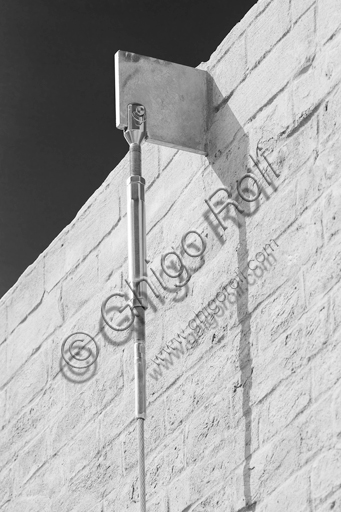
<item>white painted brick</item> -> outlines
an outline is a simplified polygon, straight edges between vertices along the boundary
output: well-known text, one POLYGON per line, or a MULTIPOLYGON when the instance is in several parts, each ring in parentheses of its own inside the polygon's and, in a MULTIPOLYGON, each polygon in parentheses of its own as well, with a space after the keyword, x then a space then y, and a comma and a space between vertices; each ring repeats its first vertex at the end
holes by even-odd
POLYGON ((103 189, 100 193, 96 195, 92 203, 78 218, 78 215, 73 223, 51 246, 45 255, 45 273, 46 289, 49 291, 78 263, 86 257, 103 239, 118 222, 120 213, 119 208, 119 198, 113 184, 103 189))
POLYGON ((304 167, 298 178, 297 191, 297 197, 298 209, 300 213, 317 201, 320 198, 324 191, 325 185, 325 167, 321 158, 318 157, 315 163, 311 159, 304 167))
POLYGON ((157 180, 155 184, 146 194, 146 202, 148 205, 148 210, 146 214, 146 231, 149 232, 153 226, 163 218, 171 209, 173 204, 184 189, 187 184, 195 175, 199 173, 204 161, 202 155, 193 155, 187 152, 179 152, 169 166, 163 176, 163 180, 157 180))
POLYGON ((317 354, 320 350, 326 346, 331 336, 329 306, 327 300, 321 302, 304 316, 304 337, 305 354, 308 359, 310 359, 317 354))
POLYGON ((306 512, 309 510, 310 488, 309 471, 305 470, 301 472, 295 473, 295 475, 285 482, 262 503, 256 508, 261 512, 284 512, 294 509, 298 512, 306 512))
POLYGON ((160 173, 165 171, 167 167, 175 157, 180 150, 168 147, 164 147, 160 148, 159 152, 160 166, 160 173))
POLYGON ((46 385, 48 377, 48 370, 46 350, 44 348, 40 350, 44 353, 38 353, 28 360, 21 370, 17 373, 15 375, 8 385, 8 413, 11 417, 17 414, 19 410, 30 402, 46 385))
POLYGON ((247 30, 247 64, 249 69, 253 68, 256 63, 267 53, 268 53, 281 37, 289 30, 290 24, 290 20, 289 16, 290 10, 290 4, 288 0, 276 0, 271 2, 267 9, 264 12, 262 16, 260 16, 253 21, 247 30))
POLYGON ((336 141, 324 148, 324 151, 320 154, 321 160, 321 165, 324 164, 326 184, 327 188, 328 187, 334 184, 339 178, 339 170, 338 166, 339 156, 341 153, 339 145, 336 141))
POLYGON ((0 374, 0 387, 1 387, 7 382, 8 378, 7 356, 8 349, 8 345, 6 343, 1 346, 0 347, 0 358, 2 362, 3 368, 2 366, 2 371, 0 374))
POLYGON ((318 144, 318 132, 317 117, 315 117, 293 129, 290 133, 290 137, 285 139, 284 143, 277 145, 270 153, 264 152, 276 172, 280 174, 280 178, 276 178, 271 172, 269 172, 274 184, 279 187, 282 183, 289 182, 293 182, 305 165, 313 165, 316 159, 317 148, 318 144))
POLYGON ((78 261, 83 260, 91 250, 93 250, 110 230, 116 225, 119 219, 119 201, 117 192, 113 185, 103 190, 96 198, 92 204, 79 218, 66 235, 66 243, 64 246, 65 250, 66 272, 72 268, 78 261))
MULTIPOLYGON (((263 341, 262 345, 266 349, 260 350, 255 361, 254 369, 252 377, 252 386, 250 393, 253 402, 257 403, 257 401, 261 400, 278 386, 279 383, 297 371, 300 371, 306 361, 305 352, 305 346, 302 342, 304 329, 302 323, 297 323, 294 328, 284 333, 275 340, 269 341, 267 345, 263 341), (281 358, 277 357, 280 352, 281 358)), ((263 411, 263 404, 259 410, 263 411)))
POLYGON ((53 423, 58 415, 62 411, 64 404, 64 389, 63 383, 54 383, 35 398, 31 404, 24 408, 16 418, 10 418, 0 437, 0 463, 1 467, 5 466, 9 461, 14 462, 17 458, 21 450, 28 442, 53 423))
POLYGON ((134 512, 139 512, 140 505, 138 501, 139 494, 137 478, 136 473, 133 475, 126 475, 124 479, 120 478, 118 480, 118 484, 112 492, 105 496, 103 501, 104 507, 105 512, 115 509, 134 512))
MULTIPOLYGON (((108 494, 115 486, 114 479, 117 479, 118 475, 123 476, 121 467, 120 450, 120 440, 116 440, 111 446, 105 447, 100 451, 87 467, 80 471, 71 482, 70 488, 74 491, 78 492, 82 492, 84 496, 88 495, 95 505, 103 497, 101 496, 108 494)), ((84 510, 84 507, 76 507, 78 511, 84 510)))
MULTIPOLYGON (((272 156, 272 150, 278 147, 278 139, 294 125, 294 115, 292 105, 292 95, 289 87, 281 92, 270 104, 260 111, 254 119, 246 124, 244 128, 248 136, 249 153, 255 158, 257 145, 261 148, 266 149, 265 154, 271 163, 273 163, 272 156)), ((252 169, 256 169, 250 158, 249 164, 252 169)), ((259 172, 260 171, 254 171, 258 178, 259 172)), ((277 173, 277 166, 275 163, 274 168, 277 173)), ((277 183, 277 178, 273 177, 277 183)), ((270 170, 270 176, 272 174, 270 170)), ((285 171, 285 166, 283 170, 285 171)))
POLYGON ((127 258, 128 245, 127 238, 127 217, 124 217, 122 220, 109 236, 102 241, 98 248, 97 255, 98 253, 99 280, 103 286, 110 278, 110 282, 113 281, 113 275, 117 274, 118 276, 120 270, 122 269, 123 263, 127 258))
MULTIPOLYGON (((211 127, 208 134, 208 145, 209 163, 214 166, 214 169, 225 186, 226 186, 226 173, 225 176, 225 180, 222 179, 222 172, 218 173, 218 160, 223 153, 223 167, 226 169, 226 159, 231 156, 229 154, 225 155, 224 153, 227 147, 229 147, 229 153, 232 152, 238 156, 234 158, 237 162, 235 172, 243 167, 243 162, 248 152, 248 141, 237 112, 233 111, 228 104, 224 107, 222 107, 214 117, 211 127), (230 146, 233 140, 239 140, 239 145, 230 146)), ((233 165, 229 168, 233 169, 233 165)))
POLYGON ((331 397, 329 393, 324 399, 313 404, 309 407, 297 418, 296 423, 300 427, 301 439, 299 462, 300 466, 304 467, 313 460, 320 454, 334 446, 333 417, 332 418, 331 397))
POLYGON ((339 329, 341 322, 341 286, 339 285, 334 288, 332 293, 331 296, 330 319, 331 319, 331 331, 333 334, 339 329))
POLYGON ((96 412, 96 404, 93 399, 94 398, 88 385, 80 394, 75 396, 74 399, 67 402, 62 414, 57 417, 51 431, 51 440, 52 452, 53 454, 59 451, 65 444, 70 443, 88 422, 92 420, 96 412))
MULTIPOLYGON (((253 501, 257 501, 261 498, 265 498, 285 481, 299 468, 298 459, 300 440, 300 436, 299 429, 292 424, 278 435, 269 443, 257 451, 252 457, 250 463, 250 467, 254 468, 250 473, 250 481, 247 475, 246 477, 249 481, 249 488, 252 489, 252 495, 253 501)), ((236 483, 236 491, 244 496, 245 482, 245 478, 243 472, 243 465, 238 474, 239 477, 236 483)))
POLYGON ((46 461, 48 457, 48 432, 44 431, 41 435, 37 436, 20 454, 15 464, 15 484, 16 492, 19 493, 21 488, 25 483, 46 461))
POLYGON ((33 497, 16 497, 11 501, 6 509, 6 512, 18 512, 24 510, 27 512, 39 512, 43 510, 50 511, 50 499, 42 496, 35 496, 33 497))
POLYGON ((91 254, 83 265, 79 267, 63 281, 62 294, 63 307, 65 314, 65 318, 69 318, 72 314, 78 310, 83 306, 99 291, 98 268, 98 259, 96 254, 91 254))
POLYGON ((229 101, 228 106, 237 118, 239 122, 243 125, 263 106, 281 90, 297 72, 299 72, 314 55, 314 12, 308 11, 298 22, 292 30, 276 46, 273 50, 247 78, 238 88, 229 101))
POLYGON ((292 0, 291 4, 292 22, 296 22, 299 17, 308 10, 313 3, 315 3, 315 0, 292 0))
POLYGON ((295 417, 307 407, 311 399, 311 380, 310 369, 305 371, 301 371, 296 375, 290 377, 279 385, 267 399, 262 406, 262 411, 260 414, 260 442, 263 444, 276 434, 292 422, 295 417))
POLYGON ((341 87, 339 84, 328 97, 323 106, 320 112, 320 140, 324 150, 326 146, 326 141, 333 140, 337 139, 337 135, 340 129, 341 123, 341 87))
POLYGON ((108 344, 100 347, 101 353, 98 360, 98 371, 94 382, 96 395, 95 397, 97 409, 99 411, 106 409, 114 400, 117 396, 122 396, 123 390, 123 381, 124 375, 123 373, 122 354, 120 350, 115 350, 116 347, 108 344))
POLYGON ((64 276, 66 272, 66 249, 65 245, 67 242, 66 234, 69 228, 66 228, 50 245, 44 255, 45 265, 45 287, 47 291, 50 291, 64 276))
MULTIPOLYGON (((222 483, 222 481, 226 481, 231 472, 231 462, 228 456, 229 452, 227 447, 223 450, 219 450, 213 457, 209 456, 200 463, 191 467, 191 470, 188 476, 188 484, 190 501, 188 503, 192 504, 204 498, 208 490, 208 493, 222 483)), ((174 497, 173 489, 171 487, 170 498, 170 504, 171 502, 172 493, 174 497)))
POLYGON ((0 429, 2 429, 2 428, 6 422, 6 390, 4 390, 0 392, 0 429))
POLYGON ((230 412, 230 401, 223 395, 217 395, 214 399, 205 404, 192 418, 186 434, 186 466, 196 464, 201 460, 203 456, 222 440, 223 434, 227 432, 231 425, 230 412))
POLYGON ((213 78, 215 85, 213 89, 213 105, 218 106, 223 99, 230 95, 237 86, 243 79, 246 73, 246 47, 245 34, 243 34, 233 44, 213 68, 209 68, 209 73, 213 78))
POLYGON ((339 208, 341 196, 341 181, 339 180, 328 194, 326 195, 323 206, 324 216, 324 228, 325 242, 329 243, 333 241, 334 237, 340 237, 341 223, 341 213, 339 208))
POLYGON ((148 505, 150 512, 167 512, 167 506, 168 508, 167 501, 167 496, 165 492, 160 492, 158 496, 151 501, 151 499, 148 504, 148 505))
POLYGON ((193 495, 190 488, 188 484, 189 476, 189 471, 184 472, 178 479, 174 480, 168 490, 168 494, 169 504, 170 509, 179 510, 185 510, 195 501, 200 497, 199 493, 193 495))
POLYGON ((25 495, 29 497, 39 496, 45 496, 51 499, 58 494, 59 490, 62 489, 66 482, 64 474, 65 472, 64 468, 66 464, 66 460, 59 454, 54 457, 49 459, 34 473, 26 484, 23 491, 25 495))
POLYGON ((328 498, 328 499, 324 501, 318 506, 315 508, 320 512, 328 512, 334 508, 337 510, 341 507, 341 493, 340 491, 336 491, 331 494, 328 498))
POLYGON ((294 119, 298 122, 308 116, 316 106, 321 96, 320 91, 316 86, 317 76, 318 72, 312 63, 307 63, 306 67, 294 78, 291 86, 292 92, 292 107, 294 114, 294 119))
POLYGON ((7 364, 8 378, 38 349, 47 337, 53 333, 57 328, 61 326, 62 320, 62 314, 61 307, 59 302, 60 290, 56 289, 49 294, 45 294, 42 304, 10 335, 7 342, 8 356, 7 364))
POLYGON ((317 11, 317 32, 320 44, 324 44, 341 26, 341 6, 338 0, 326 0, 322 2, 318 2, 317 11))
POLYGON ((339 477, 341 470, 341 466, 340 447, 335 447, 335 448, 325 452, 314 462, 311 474, 311 489, 312 503, 316 506, 331 492, 337 490, 340 486, 340 481, 339 477))
MULTIPOLYGON (((49 336, 45 343, 48 356, 49 375, 51 379, 57 378, 64 380, 67 376, 71 377, 72 372, 68 373, 66 362, 62 359, 61 352, 63 342, 67 337, 71 336, 65 346, 67 352, 71 342, 75 341, 76 337, 71 335, 74 333, 81 332, 95 337, 97 344, 101 350, 101 340, 97 334, 100 328, 100 309, 99 304, 102 298, 97 295, 83 307, 83 308, 66 321, 53 333, 49 336)), ((95 353, 95 348, 92 343, 88 347, 95 353)), ((84 376, 86 378, 90 375, 88 374, 84 376)), ((91 341, 88 337, 86 341, 91 341)), ((65 359, 69 359, 68 354, 65 359)))
POLYGON ((8 302, 8 309, 7 313, 8 317, 8 332, 11 333, 19 323, 23 321, 42 300, 44 292, 44 261, 41 256, 37 261, 29 267, 21 277, 18 282, 12 290, 8 302))
POLYGON ((339 280, 341 268, 341 257, 338 249, 339 245, 338 239, 326 246, 319 256, 315 255, 313 259, 308 262, 304 270, 305 289, 307 306, 309 306, 316 300, 323 297, 339 280))
POLYGON ((133 467, 135 472, 137 465, 136 454, 138 451, 138 441, 137 426, 135 421, 133 426, 125 433, 121 442, 122 446, 124 472, 129 472, 133 467))
POLYGON ((252 331, 257 333, 258 337, 258 346, 260 355, 265 350, 283 333, 287 331, 291 326, 295 326, 303 313, 305 308, 303 293, 296 279, 286 283, 272 296, 262 303, 258 310, 253 313, 250 324, 252 331), (266 317, 266 322, 263 321, 266 317))
POLYGON ((340 408, 341 402, 341 386, 339 385, 338 385, 335 390, 332 403, 333 423, 333 425, 337 439, 340 439, 341 435, 341 406, 340 408))
MULTIPOLYGON (((285 215, 285 209, 277 211, 274 217, 279 219, 281 211, 283 214, 283 225, 279 224, 284 232, 274 240, 278 243, 278 248, 273 241, 271 244, 271 249, 268 248, 268 254, 274 254, 278 259, 278 263, 275 274, 271 277, 273 282, 280 282, 285 278, 289 279, 298 274, 302 266, 313 260, 315 254, 322 249, 323 242, 322 219, 321 208, 317 205, 312 208, 304 212, 296 221, 291 224, 291 220, 293 216, 285 215)), ((287 193, 281 197, 285 198, 289 208, 292 203, 287 199, 289 194, 295 194, 292 187, 287 193)), ((270 242, 270 231, 267 238, 270 242)), ((264 241, 267 239, 262 237, 264 241)), ((266 249, 262 251, 266 253, 266 249)))
POLYGON ((96 504, 97 500, 97 496, 93 493, 82 490, 70 489, 70 485, 61 489, 57 495, 57 493, 52 497, 51 502, 51 512, 66 512, 69 510, 76 512, 81 512, 81 510, 89 510, 93 508, 96 504))
POLYGON ((222 512, 226 511, 226 506, 233 503, 232 493, 231 489, 224 485, 218 490, 215 489, 210 495, 206 497, 197 505, 193 507, 193 512, 204 512, 208 510, 213 510, 217 512, 222 512))
MULTIPOLYGON (((184 433, 181 429, 176 436, 171 438, 169 442, 166 437, 167 449, 165 453, 165 482, 169 483, 180 475, 184 471, 185 467, 185 456, 183 448, 184 444, 184 433)), ((160 453, 164 454, 162 444, 160 453)))
POLYGON ((176 427, 182 423, 193 411, 198 409, 202 405, 214 394, 220 390, 221 380, 229 381, 234 374, 233 369, 238 363, 230 356, 231 352, 231 341, 227 339, 220 349, 202 361, 200 368, 200 375, 187 372, 180 386, 174 387, 172 393, 167 394, 166 399, 166 427, 168 434, 174 431, 176 427))
POLYGON ((13 472, 12 468, 11 468, 0 472, 0 506, 2 509, 2 506, 6 504, 12 498, 13 494, 13 472))
POLYGON ((101 429, 101 447, 111 443, 128 425, 132 426, 134 419, 134 385, 128 386, 126 386, 122 394, 116 396, 112 404, 102 412, 100 417, 101 429))
POLYGON ((99 437, 98 421, 91 424, 77 435, 72 443, 67 447, 68 457, 68 466, 66 470, 67 477, 68 479, 81 470, 90 463, 95 456, 99 448, 99 442, 98 435, 99 437))
MULTIPOLYGON (((183 442, 183 432, 181 431, 175 438, 173 437, 171 442, 167 440, 162 445, 161 450, 158 450, 159 453, 151 460, 147 471, 146 480, 146 484, 153 494, 160 488, 166 488, 175 477, 179 476, 184 469, 183 442)), ((134 458, 136 464, 136 455, 134 458)))
POLYGON ((322 396, 334 386, 341 379, 341 367, 340 360, 341 346, 338 342, 338 338, 332 340, 329 345, 321 354, 319 358, 315 358, 312 367, 312 393, 315 400, 320 396, 322 396))
POLYGON ((0 306, 0 346, 5 339, 6 339, 7 335, 7 305, 5 301, 1 301, 0 306))
POLYGON ((267 7, 271 4, 272 0, 261 0, 251 7, 251 8, 245 15, 243 19, 233 27, 229 33, 220 44, 213 54, 212 54, 208 63, 204 63, 209 67, 213 63, 221 59, 226 52, 234 43, 245 31, 249 26, 257 17, 262 15, 266 11, 267 7))
MULTIPOLYGON (((293 106, 295 117, 298 121, 308 116, 328 95, 337 85, 340 81, 341 73, 341 68, 339 58, 341 43, 341 34, 338 34, 335 38, 328 42, 323 51, 319 50, 316 54, 313 61, 312 59, 313 55, 310 55, 302 68, 295 74, 292 85, 293 102, 293 106)), ((333 110, 333 117, 337 118, 338 113, 333 110)))
MULTIPOLYGON (((161 255, 169 251, 173 245, 183 258, 186 263, 190 262, 193 267, 199 258, 192 258, 185 254, 182 248, 181 241, 182 237, 190 230, 196 230, 201 233, 206 226, 206 232, 208 232, 207 225, 202 220, 202 216, 207 207, 204 201, 207 197, 207 192, 205 195, 204 182, 201 173, 198 173, 176 199, 176 201, 172 207, 172 214, 164 218, 162 225, 162 239, 159 234, 159 240, 158 244, 148 244, 148 251, 149 258, 157 257, 156 261, 159 269, 161 269, 161 262, 160 264, 161 255), (179 219, 175 228, 174 224, 174 218, 179 219), (189 209, 188 215, 183 215, 183 212, 189 209), (158 252, 152 252, 153 249, 158 252)), ((197 242, 198 250, 202 248, 196 235, 191 236, 197 242)), ((164 274, 163 280, 172 282, 172 279, 168 279, 164 274)), ((148 235, 147 240, 147 244, 150 236, 155 227, 148 235)), ((191 240, 190 235, 186 243, 190 243, 191 240)), ((195 252, 194 248, 188 250, 195 252)), ((207 252, 212 248, 208 248, 207 252)))
MULTIPOLYGON (((142 172, 143 176, 146 181, 146 189, 150 188, 155 181, 158 177, 160 173, 159 159, 160 149, 159 145, 149 143, 147 140, 142 147, 142 172)), ((129 148, 127 145, 127 151, 129 148)), ((129 177, 127 174, 127 179, 129 177)))

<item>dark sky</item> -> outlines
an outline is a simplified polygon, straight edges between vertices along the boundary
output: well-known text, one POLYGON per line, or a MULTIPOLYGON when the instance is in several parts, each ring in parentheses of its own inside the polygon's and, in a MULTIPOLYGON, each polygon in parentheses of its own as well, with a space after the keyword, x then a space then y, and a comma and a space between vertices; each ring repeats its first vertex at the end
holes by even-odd
POLYGON ((124 156, 128 148, 121 131, 115 128, 113 56, 119 49, 195 67, 208 59, 215 49, 234 26, 256 2, 252 0, 227 1, 173 0, 11 0, 0 2, 0 293, 0 297, 13 285, 21 274, 39 255, 74 217, 82 206, 124 156))

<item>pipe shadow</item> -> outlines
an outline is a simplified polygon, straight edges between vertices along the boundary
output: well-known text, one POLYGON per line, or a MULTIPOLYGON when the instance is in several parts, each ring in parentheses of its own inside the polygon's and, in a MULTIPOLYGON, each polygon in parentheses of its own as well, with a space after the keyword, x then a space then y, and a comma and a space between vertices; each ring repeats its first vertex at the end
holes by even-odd
MULTIPOLYGON (((209 76, 209 92, 208 103, 211 114, 208 119, 207 148, 209 164, 221 182, 222 186, 232 191, 231 199, 235 200, 245 213, 241 213, 234 207, 228 207, 228 213, 234 217, 234 222, 223 222, 227 227, 224 233, 228 234, 229 230, 238 229, 239 237, 237 248, 238 269, 244 269, 247 265, 249 258, 246 218, 253 215, 254 206, 244 200, 237 194, 236 182, 250 169, 249 158, 250 149, 248 136, 245 132, 222 95, 213 78, 209 76), (222 134, 226 134, 226 143, 222 142, 222 134)), ((249 284, 247 278, 243 284, 243 294, 236 293, 236 310, 238 321, 241 327, 238 356, 241 381, 243 389, 242 396, 242 415, 244 419, 244 450, 243 483, 244 502, 243 511, 256 511, 256 502, 252 502, 252 496, 250 479, 252 446, 252 432, 253 412, 250 403, 250 397, 252 386, 252 378, 253 364, 251 348, 251 333, 249 303, 249 284)), ((211 213, 212 221, 216 227, 217 232, 223 234, 223 229, 211 213)), ((241 188, 242 192, 249 198, 247 186, 249 180, 245 179, 241 188)))

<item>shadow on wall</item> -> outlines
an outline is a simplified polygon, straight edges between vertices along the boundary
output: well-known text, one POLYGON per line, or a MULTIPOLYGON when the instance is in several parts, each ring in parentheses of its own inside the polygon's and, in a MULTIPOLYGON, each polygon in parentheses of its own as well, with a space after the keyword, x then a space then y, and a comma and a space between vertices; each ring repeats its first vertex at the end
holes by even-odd
MULTIPOLYGON (((231 199, 235 199, 245 213, 239 213, 236 208, 230 206, 225 211, 225 217, 221 217, 226 226, 231 221, 238 227, 239 241, 237 248, 238 265, 239 269, 245 268, 249 259, 249 251, 247 239, 246 216, 252 215, 257 211, 259 204, 258 198, 252 206, 249 202, 242 201, 240 196, 233 197, 236 189, 236 181, 242 177, 248 170, 249 155, 250 151, 249 139, 228 105, 212 77, 211 76, 209 91, 209 102, 211 115, 208 128, 208 160, 213 170, 221 181, 222 185, 231 191, 231 199), (226 145, 224 148, 221 139, 226 134, 226 145)), ((250 479, 250 465, 252 441, 252 409, 250 405, 250 394, 252 386, 252 374, 253 364, 250 343, 251 336, 249 302, 249 285, 246 281, 245 292, 241 295, 237 295, 236 305, 238 318, 241 328, 239 347, 239 365, 243 387, 242 410, 245 424, 243 481, 245 501, 243 511, 256 511, 256 502, 252 503, 250 479)), ((221 235, 222 229, 216 222, 214 231, 219 241, 224 245, 224 241, 221 235)), ((245 188, 249 180, 244 180, 245 188)), ((251 191, 249 197, 253 197, 251 191)))

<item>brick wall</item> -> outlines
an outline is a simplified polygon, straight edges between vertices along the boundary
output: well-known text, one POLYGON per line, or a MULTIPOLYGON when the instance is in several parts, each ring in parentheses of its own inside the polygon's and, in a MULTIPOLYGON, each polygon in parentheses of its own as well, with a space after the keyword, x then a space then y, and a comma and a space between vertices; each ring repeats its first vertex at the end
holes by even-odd
MULTIPOLYGON (((339 0, 260 0, 226 37, 208 61, 198 66, 210 73, 211 108, 208 158, 146 143, 143 147, 143 169, 147 184, 147 243, 149 276, 160 297, 151 296, 147 314, 147 388, 146 455, 148 512, 248 511, 265 512, 341 510, 341 359, 340 210, 341 184, 339 168, 341 156, 341 5, 339 0), (161 271, 160 256, 175 247, 192 276, 186 287, 174 288, 175 281, 161 271), (243 213, 232 206, 218 217, 227 225, 224 231, 204 201, 221 186, 228 187, 243 213), (247 202, 238 195, 235 182, 245 174, 248 165, 262 187, 259 200, 247 202), (189 230, 198 230, 207 246, 203 256, 191 259, 181 248, 181 237, 189 230), (188 325, 205 306, 212 316, 194 332, 188 325), (257 156, 261 170, 267 169, 268 183, 251 160, 257 156), (234 271, 244 272, 251 260, 248 282, 234 271), (163 279, 168 288, 162 289, 151 270, 163 279), (272 170, 256 148, 263 150, 272 170)), ((133 347, 129 331, 115 333, 101 321, 100 304, 113 291, 126 291, 127 265, 126 179, 129 172, 126 156, 74 219, 1 300, 0 305, 0 512, 89 512, 138 511, 137 440, 134 412, 133 347), (62 340, 73 331, 85 331, 95 337, 101 350, 96 364, 86 372, 71 372, 60 358, 62 340)), ((187 240, 193 252, 201 246, 193 234, 187 240)), ((227 200, 222 192, 211 201, 227 200)))

